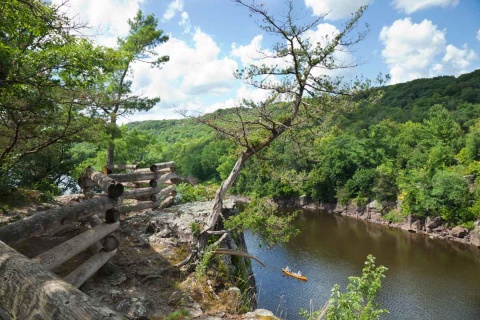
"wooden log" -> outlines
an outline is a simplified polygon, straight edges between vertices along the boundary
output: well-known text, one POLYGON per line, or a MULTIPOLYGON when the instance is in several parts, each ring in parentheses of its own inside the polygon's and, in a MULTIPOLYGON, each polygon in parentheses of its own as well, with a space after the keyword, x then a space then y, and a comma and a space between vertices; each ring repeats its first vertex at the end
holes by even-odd
POLYGON ((116 165, 110 166, 106 165, 107 169, 112 170, 136 170, 140 168, 140 165, 138 164, 118 164, 116 165))
POLYGON ((172 185, 166 188, 162 189, 159 193, 150 195, 150 200, 156 202, 154 201, 159 201, 163 200, 166 196, 175 192, 175 187, 172 185))
POLYGON ((84 220, 99 211, 105 211, 113 208, 119 204, 116 200, 106 196, 90 199, 81 202, 37 213, 33 215, 4 226, 0 227, 0 240, 5 242, 11 245, 21 241, 43 233, 67 223, 80 220, 84 220))
POLYGON ((162 189, 158 187, 154 188, 140 188, 132 190, 128 190, 123 194, 122 199, 127 199, 138 198, 146 196, 160 192, 162 189))
POLYGON ((114 234, 109 234, 111 235, 106 236, 101 242, 105 251, 109 252, 114 250, 117 249, 120 243, 118 239, 114 234))
POLYGON ((70 284, 77 288, 79 288, 94 274, 107 262, 117 253, 117 249, 109 252, 105 251, 101 251, 90 258, 81 265, 76 269, 64 278, 65 282, 70 284))
POLYGON ((157 171, 161 169, 167 168, 171 168, 173 172, 175 165, 173 161, 169 162, 166 162, 153 164, 150 166, 150 170, 153 172, 157 171))
POLYGON ((156 179, 151 179, 155 181, 150 181, 150 186, 157 186, 160 184, 165 184, 166 181, 171 180, 178 178, 178 176, 174 173, 173 172, 164 174, 163 175, 156 179))
POLYGON ((122 213, 127 213, 133 211, 148 209, 152 208, 156 208, 160 206, 162 202, 142 201, 141 202, 137 202, 137 203, 133 205, 129 205, 121 206, 118 210, 122 213))
POLYGON ((73 286, 63 281, 53 274, 0 241, 0 306, 11 319, 81 319, 85 320, 102 319, 125 319, 121 315, 102 305, 99 301, 88 296, 73 286))
MULTIPOLYGON (((103 249, 103 246, 101 242, 99 241, 97 241, 88 248, 90 249, 88 249, 91 254, 95 254, 99 252, 99 251, 103 249)), ((99 215, 94 215, 89 219, 89 223, 92 228, 98 226, 102 224, 102 220, 97 216, 99 215)))
POLYGON ((161 203, 159 207, 161 209, 163 209, 171 205, 172 204, 173 204, 175 198, 174 196, 170 196, 168 197, 164 200, 161 203))
POLYGON ((151 172, 163 174, 166 173, 173 172, 172 168, 165 168, 153 171, 152 172, 150 168, 142 168, 134 171, 137 172, 142 173, 147 172, 151 172))
POLYGON ((116 222, 120 221, 120 213, 118 210, 114 209, 110 209, 106 211, 105 216, 105 220, 107 224, 115 223, 116 222))
POLYGON ((86 177, 80 177, 77 181, 78 185, 83 189, 94 188, 92 187, 97 187, 97 184, 93 181, 90 179, 86 177))
MULTIPOLYGON (((123 187, 132 188, 140 188, 140 182, 139 184, 136 180, 135 182, 123 182, 121 183, 125 186, 123 187)), ((148 181, 147 182, 148 184, 148 181)))
POLYGON ((131 172, 133 173, 117 174, 109 174, 108 177, 118 182, 127 182, 138 181, 149 180, 153 179, 158 178, 157 174, 153 172, 131 172))
POLYGON ((47 270, 51 270, 67 261, 79 253, 85 250, 93 244, 119 228, 120 224, 118 222, 111 224, 102 224, 90 229, 75 237, 33 258, 32 261, 39 263, 47 270))
POLYGON ((106 175, 101 172, 95 171, 91 167, 87 167, 84 171, 84 176, 90 179, 96 183, 100 188, 110 196, 114 198, 120 197, 123 193, 123 185, 120 183, 118 183, 113 179, 106 175))

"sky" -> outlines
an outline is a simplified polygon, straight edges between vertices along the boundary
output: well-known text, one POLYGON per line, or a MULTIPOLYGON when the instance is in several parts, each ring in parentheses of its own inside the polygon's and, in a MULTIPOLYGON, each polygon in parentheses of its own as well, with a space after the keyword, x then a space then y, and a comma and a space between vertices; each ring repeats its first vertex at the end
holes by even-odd
MULTIPOLYGON (((265 97, 265 93, 251 88, 234 78, 233 71, 254 63, 260 51, 271 50, 274 40, 259 28, 255 17, 251 17, 247 9, 229 0, 69 0, 68 13, 93 27, 92 37, 97 44, 115 47, 117 37, 127 36, 129 28, 127 22, 138 10, 157 16, 159 28, 169 35, 169 41, 157 47, 156 51, 161 55, 168 55, 171 60, 160 69, 153 69, 143 63, 136 63, 132 70, 133 90, 149 97, 160 97, 161 101, 151 111, 138 113, 119 119, 121 123, 134 121, 182 118, 178 110, 205 113, 213 112, 217 109, 233 107, 243 98, 259 100, 265 97)), ((309 33, 313 39, 337 32, 360 5, 369 5, 360 21, 359 32, 368 24, 370 29, 367 38, 354 47, 354 52, 346 58, 360 62, 358 67, 331 74, 353 79, 356 75, 373 80, 380 74, 390 74, 390 84, 401 83, 415 79, 446 75, 457 76, 480 68, 480 0, 293 0, 294 5, 305 22, 326 14, 321 24, 309 33)), ((273 13, 285 13, 286 0, 255 0, 273 13)), ((63 0, 51 0, 56 4, 63 0)))

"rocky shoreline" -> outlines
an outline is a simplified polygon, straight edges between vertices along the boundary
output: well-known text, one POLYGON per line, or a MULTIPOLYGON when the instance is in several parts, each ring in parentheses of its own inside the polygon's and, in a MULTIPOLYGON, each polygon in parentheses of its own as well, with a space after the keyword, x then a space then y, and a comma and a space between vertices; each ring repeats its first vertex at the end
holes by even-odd
POLYGON ((461 226, 456 226, 450 227, 443 223, 440 217, 430 218, 432 217, 423 218, 412 215, 408 215, 403 221, 397 222, 386 220, 384 216, 388 209, 396 206, 396 204, 386 203, 383 204, 376 201, 373 201, 364 206, 359 206, 352 204, 348 205, 334 204, 327 204, 316 202, 308 202, 304 196, 299 198, 276 201, 277 204, 282 207, 298 208, 316 210, 324 210, 330 213, 346 217, 364 220, 370 222, 404 230, 413 233, 424 234, 431 238, 435 238, 462 243, 480 248, 480 220, 475 221, 473 230, 469 230, 461 226))

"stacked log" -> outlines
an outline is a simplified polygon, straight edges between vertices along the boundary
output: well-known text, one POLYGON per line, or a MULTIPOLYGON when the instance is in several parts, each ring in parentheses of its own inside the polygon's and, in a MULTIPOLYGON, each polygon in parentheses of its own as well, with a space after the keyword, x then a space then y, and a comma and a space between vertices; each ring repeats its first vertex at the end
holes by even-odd
POLYGON ((93 170, 89 165, 84 171, 84 178, 87 178, 94 182, 106 193, 113 198, 118 198, 123 194, 124 190, 124 186, 116 181, 110 177, 100 172, 93 170))
POLYGON ((40 265, 32 261, 0 241, 0 288, 0 306, 11 319, 125 319, 121 315, 102 305, 98 299, 93 299, 47 270, 40 265))
POLYGON ((25 218, 4 226, 0 227, 0 240, 11 245, 38 235, 45 233, 50 230, 55 229, 67 223, 83 220, 91 216, 100 211, 105 211, 113 208, 119 205, 118 201, 107 196, 99 196, 101 197, 85 200, 82 202, 36 213, 37 214, 25 218))
POLYGON ((119 228, 120 224, 117 222, 110 224, 101 224, 94 227, 69 240, 64 242, 57 246, 33 258, 32 261, 36 262, 44 266, 44 269, 51 270, 59 266, 81 252, 85 250, 98 241, 99 241, 119 228))

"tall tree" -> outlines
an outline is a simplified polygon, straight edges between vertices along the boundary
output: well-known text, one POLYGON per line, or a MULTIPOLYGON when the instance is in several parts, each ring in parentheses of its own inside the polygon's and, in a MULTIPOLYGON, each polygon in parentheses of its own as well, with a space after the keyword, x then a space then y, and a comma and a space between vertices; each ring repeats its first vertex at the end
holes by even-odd
POLYGON ((338 110, 349 107, 354 103, 349 98, 367 87, 366 82, 356 82, 352 84, 343 84, 340 78, 329 77, 327 73, 333 70, 354 67, 357 62, 344 60, 338 53, 347 51, 366 36, 368 29, 351 36, 367 7, 361 7, 344 26, 342 30, 325 36, 321 41, 315 42, 309 38, 310 31, 322 24, 324 15, 304 24, 297 19, 292 0, 287 1, 286 14, 277 17, 269 12, 264 4, 255 1, 235 0, 234 2, 250 11, 251 15, 260 18, 260 28, 278 39, 272 54, 264 53, 264 62, 246 67, 236 73, 236 77, 254 88, 269 92, 268 98, 262 102, 245 101, 235 109, 235 117, 225 118, 207 116, 196 118, 201 122, 211 127, 225 136, 231 138, 238 144, 240 151, 236 162, 229 175, 217 190, 213 208, 206 225, 200 236, 199 245, 203 247, 208 234, 212 232, 222 211, 223 201, 228 189, 233 185, 246 161, 266 148, 282 134, 294 132, 295 128, 316 123, 317 128, 326 123, 338 110), (267 60, 275 62, 267 64, 267 60))
POLYGON ((132 79, 128 77, 131 72, 133 64, 137 62, 147 63, 154 67, 159 68, 161 65, 169 60, 168 56, 158 56, 155 48, 169 39, 162 30, 157 29, 158 20, 152 15, 145 15, 139 10, 134 18, 127 21, 130 27, 129 34, 124 38, 119 38, 117 51, 118 57, 118 62, 113 72, 109 74, 105 84, 105 90, 106 94, 100 102, 99 107, 109 119, 109 131, 110 139, 108 147, 107 165, 113 165, 114 159, 114 140, 118 132, 117 127, 117 120, 118 116, 130 114, 137 111, 148 111, 161 99, 157 97, 151 98, 145 97, 140 94, 132 93, 132 79))
POLYGON ((55 6, 40 0, 4 0, 0 4, 0 179, 5 176, 26 157, 39 152, 55 144, 69 141, 77 137, 88 128, 91 118, 86 110, 89 102, 85 94, 108 70, 108 51, 103 48, 94 46, 90 41, 78 35, 77 31, 84 26, 75 23, 64 14, 61 6, 55 6))

